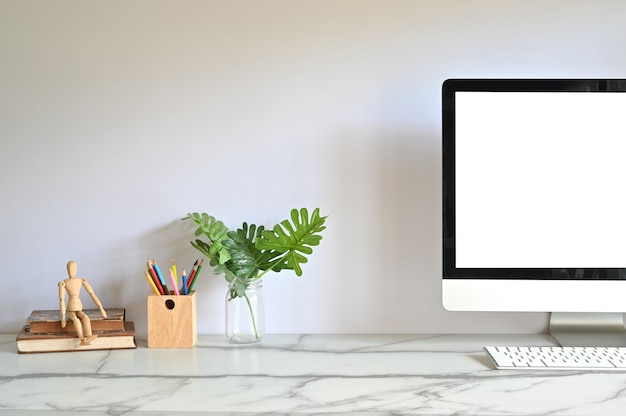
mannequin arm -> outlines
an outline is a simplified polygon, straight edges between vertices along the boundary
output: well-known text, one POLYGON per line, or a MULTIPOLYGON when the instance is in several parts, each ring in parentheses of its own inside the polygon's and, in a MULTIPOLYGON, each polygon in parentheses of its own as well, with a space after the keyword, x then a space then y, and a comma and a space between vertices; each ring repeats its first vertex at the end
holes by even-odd
POLYGON ((65 295, 65 283, 60 281, 58 285, 59 289, 59 305, 61 316, 61 324, 62 328, 65 328, 66 324, 66 312, 65 299, 64 301, 65 295))
POLYGON ((88 294, 89 294, 93 301, 100 310, 101 314, 106 318, 107 316, 106 312, 97 296, 96 295, 89 283, 88 283, 86 279, 82 279, 82 283, 86 290, 88 294))

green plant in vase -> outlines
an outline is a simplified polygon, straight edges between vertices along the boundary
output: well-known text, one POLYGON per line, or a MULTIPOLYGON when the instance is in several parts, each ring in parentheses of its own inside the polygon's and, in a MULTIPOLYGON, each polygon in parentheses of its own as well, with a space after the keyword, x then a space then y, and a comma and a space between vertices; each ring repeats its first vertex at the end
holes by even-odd
POLYGON ((322 238, 321 233, 325 228, 326 216, 319 215, 319 207, 310 212, 305 207, 299 210, 292 208, 290 218, 280 222, 270 229, 245 222, 237 230, 231 230, 221 221, 206 213, 190 213, 182 220, 191 220, 197 227, 194 237, 204 237, 191 241, 191 245, 207 257, 216 274, 224 274, 226 280, 229 284, 228 302, 241 298, 245 299, 250 313, 256 340, 260 339, 253 307, 247 293, 248 288, 270 271, 277 272, 293 270, 298 277, 303 274, 301 265, 307 262, 307 255, 311 255, 313 251, 312 247, 319 245, 322 238))

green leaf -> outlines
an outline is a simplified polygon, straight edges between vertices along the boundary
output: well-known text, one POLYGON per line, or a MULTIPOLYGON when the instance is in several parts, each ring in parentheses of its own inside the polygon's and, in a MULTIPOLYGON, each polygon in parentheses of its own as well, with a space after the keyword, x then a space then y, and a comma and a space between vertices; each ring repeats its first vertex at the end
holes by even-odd
POLYGON ((239 278, 244 279, 252 279, 258 276, 259 272, 267 269, 273 266, 272 261, 281 254, 270 251, 262 251, 257 248, 255 244, 256 239, 265 231, 263 226, 258 227, 254 224, 249 225, 244 221, 242 227, 233 232, 232 230, 228 234, 229 239, 224 241, 224 245, 228 248, 231 258, 225 266, 239 278))
POLYGON ((210 252, 210 246, 203 241, 198 239, 194 241, 191 241, 191 245, 199 251, 204 254, 208 257, 210 257, 209 250, 210 252))
MULTIPOLYGON (((228 250, 232 258, 226 263, 226 267, 238 277, 246 279, 256 276, 258 269, 254 257, 254 250, 259 251, 254 248, 254 243, 247 238, 247 236, 243 230, 240 229, 235 232, 229 232, 229 239, 223 243, 228 250)), ((244 226, 248 227, 244 222, 244 226)))
POLYGON ((208 241, 203 241, 199 239, 191 242, 191 245, 209 258, 210 265, 214 266, 218 264, 223 264, 230 260, 231 256, 226 247, 223 243, 228 239, 228 229, 221 220, 219 221, 206 213, 189 213, 181 220, 191 220, 197 227, 194 233, 196 237, 204 235, 208 241))
POLYGON ((257 240, 255 244, 258 249, 277 253, 284 254, 284 261, 278 263, 272 270, 277 271, 284 269, 293 269, 298 277, 302 275, 302 269, 300 265, 307 262, 305 255, 310 255, 313 251, 311 246, 318 246, 322 238, 319 234, 326 228, 324 224, 327 217, 320 216, 318 207, 313 211, 310 217, 307 208, 301 208, 300 210, 294 209, 291 212, 291 223, 288 219, 283 221, 271 230, 264 230, 257 240))

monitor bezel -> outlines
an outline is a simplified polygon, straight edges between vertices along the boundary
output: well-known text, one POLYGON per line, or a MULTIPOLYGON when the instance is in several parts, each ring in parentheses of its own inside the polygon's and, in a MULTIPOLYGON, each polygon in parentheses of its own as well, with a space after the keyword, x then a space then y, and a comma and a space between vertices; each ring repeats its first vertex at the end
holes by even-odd
POLYGON ((626 92, 626 79, 448 79, 442 83, 442 159, 443 181, 442 185, 443 237, 442 245, 443 253, 442 299, 444 307, 449 310, 481 311, 610 312, 626 312, 626 283, 624 279, 626 268, 592 268, 570 269, 561 268, 539 269, 504 269, 457 268, 455 262, 455 183, 454 150, 455 143, 454 102, 456 91, 520 92, 525 91, 550 92, 626 92))

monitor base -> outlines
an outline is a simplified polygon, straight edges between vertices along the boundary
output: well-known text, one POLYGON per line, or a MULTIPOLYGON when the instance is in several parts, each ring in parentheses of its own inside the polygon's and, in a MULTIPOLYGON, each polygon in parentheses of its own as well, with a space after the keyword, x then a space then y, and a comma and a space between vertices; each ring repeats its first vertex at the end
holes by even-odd
POLYGON ((626 330, 622 313, 575 313, 553 312, 550 318, 550 335, 562 346, 590 346, 605 347, 609 346, 622 347, 626 347, 626 330))

